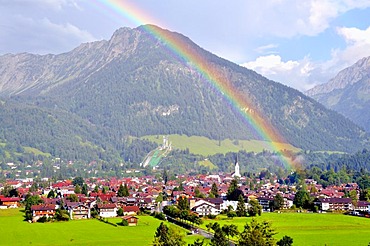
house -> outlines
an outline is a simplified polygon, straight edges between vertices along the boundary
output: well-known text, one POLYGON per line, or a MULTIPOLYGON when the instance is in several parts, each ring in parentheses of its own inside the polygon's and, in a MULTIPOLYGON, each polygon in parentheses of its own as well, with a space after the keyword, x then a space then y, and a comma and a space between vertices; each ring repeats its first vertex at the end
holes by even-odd
POLYGON ((257 198, 259 203, 262 207, 263 211, 271 211, 271 205, 273 202, 274 198, 272 197, 264 197, 262 196, 257 198))
POLYGON ((318 206, 320 210, 324 211, 329 210, 352 210, 353 208, 352 202, 351 198, 319 198, 313 203, 318 206))
POLYGON ((191 208, 192 211, 196 213, 200 216, 213 215, 217 215, 221 213, 220 209, 217 209, 215 204, 202 200, 198 201, 195 206, 191 208))
POLYGON ((108 203, 106 204, 98 204, 97 208, 99 216, 104 217, 116 217, 117 215, 117 209, 116 204, 108 203))
POLYGON ((359 211, 368 211, 366 212, 370 211, 368 209, 368 205, 369 207, 370 203, 366 201, 358 201, 355 207, 356 210, 359 211))
POLYGON ((16 208, 20 206, 20 198, 18 197, 1 197, 0 200, 0 206, 9 208, 16 208))
POLYGON ((284 198, 284 202, 283 209, 290 209, 293 205, 293 199, 285 197, 284 198))
POLYGON ((91 212, 90 207, 80 202, 66 202, 66 209, 68 210, 70 218, 73 219, 87 219, 91 217, 91 212))
POLYGON ((123 206, 123 214, 126 215, 137 215, 140 211, 139 207, 137 206, 123 206))
POLYGON ((138 222, 138 218, 134 216, 129 215, 122 217, 124 221, 125 219, 128 223, 128 226, 136 226, 138 222))
POLYGON ((35 222, 40 218, 45 216, 45 217, 49 218, 54 216, 56 211, 55 205, 46 205, 42 204, 40 205, 32 205, 31 207, 32 217, 33 217, 32 221, 35 222))

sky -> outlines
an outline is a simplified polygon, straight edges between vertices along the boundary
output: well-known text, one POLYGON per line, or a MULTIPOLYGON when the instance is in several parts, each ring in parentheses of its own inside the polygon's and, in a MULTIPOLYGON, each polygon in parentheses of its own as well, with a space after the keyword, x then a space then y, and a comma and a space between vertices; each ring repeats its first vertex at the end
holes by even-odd
POLYGON ((57 54, 70 51, 82 43, 98 40, 109 40, 115 30, 121 27, 134 28, 143 24, 154 24, 166 29, 181 33, 205 49, 219 56, 256 71, 268 78, 304 92, 318 84, 326 83, 341 70, 352 65, 361 58, 370 56, 370 0, 268 0, 264 1, 248 0, 235 0, 231 1, 217 0, 118 0, 128 11, 118 12, 111 8, 108 0, 0 0, 0 55, 11 53, 57 54))

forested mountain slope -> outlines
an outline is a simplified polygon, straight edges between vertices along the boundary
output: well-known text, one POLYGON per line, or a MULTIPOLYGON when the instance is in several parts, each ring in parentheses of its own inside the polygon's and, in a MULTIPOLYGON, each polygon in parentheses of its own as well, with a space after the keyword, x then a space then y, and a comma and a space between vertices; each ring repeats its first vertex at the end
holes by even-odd
MULTIPOLYGON (((262 139, 239 113, 229 105, 222 92, 216 90, 190 62, 186 62, 172 52, 167 41, 162 38, 156 38, 146 31, 147 26, 141 26, 133 29, 123 28, 116 31, 110 40, 83 44, 70 52, 57 55, 8 54, 0 57, 0 95, 2 99, 1 114, 7 124, 0 124, 1 138, 3 142, 13 142, 25 146, 37 147, 43 151, 64 157, 62 148, 81 153, 88 147, 90 154, 94 149, 96 158, 100 158, 107 153, 113 160, 127 155, 127 139, 131 136, 139 137, 144 135, 179 134, 204 136, 214 139, 262 139)), ((368 144, 368 137, 363 130, 342 116, 324 107, 298 91, 267 79, 255 72, 216 56, 198 46, 183 35, 151 26, 164 36, 169 36, 187 46, 187 49, 204 58, 207 63, 228 79, 233 88, 253 103, 253 110, 261 115, 283 135, 288 143, 303 149, 319 150, 356 151, 368 144)))

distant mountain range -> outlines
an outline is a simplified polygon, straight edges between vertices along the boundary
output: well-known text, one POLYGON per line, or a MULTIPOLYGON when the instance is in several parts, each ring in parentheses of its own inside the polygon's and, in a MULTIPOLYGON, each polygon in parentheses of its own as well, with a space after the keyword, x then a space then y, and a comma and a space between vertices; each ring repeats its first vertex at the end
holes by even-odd
MULTIPOLYGON (((222 94, 209 85, 201 74, 170 51, 166 40, 154 37, 146 31, 146 25, 134 29, 122 28, 116 31, 110 40, 106 40, 83 44, 69 52, 57 55, 11 54, 0 56, 0 142, 16 148, 20 146, 29 146, 58 157, 73 159, 94 159, 117 160, 127 156, 127 151, 138 151, 129 147, 133 138, 146 135, 179 134, 205 136, 211 139, 259 139, 254 130, 246 124, 239 114, 228 107, 222 94)), ((196 53, 215 69, 219 70, 229 79, 232 86, 254 104, 254 110, 265 116, 265 120, 276 128, 291 145, 304 149, 354 152, 370 144, 366 132, 338 113, 327 109, 317 102, 296 90, 267 79, 255 72, 218 57, 203 49, 181 34, 151 26, 158 32, 182 42, 192 52, 196 53)))
POLYGON ((314 87, 306 93, 327 107, 336 111, 344 115, 363 128, 368 132, 370 132, 370 57, 365 57, 357 62, 353 65, 341 71, 332 79, 327 83, 314 87))

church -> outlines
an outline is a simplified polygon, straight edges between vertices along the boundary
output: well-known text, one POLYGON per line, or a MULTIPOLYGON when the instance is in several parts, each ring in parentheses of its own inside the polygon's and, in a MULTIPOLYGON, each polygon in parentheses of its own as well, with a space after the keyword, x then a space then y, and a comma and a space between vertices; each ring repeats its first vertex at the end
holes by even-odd
POLYGON ((235 167, 234 167, 235 169, 233 173, 232 172, 232 177, 236 178, 240 178, 241 177, 240 172, 240 168, 239 166, 237 157, 236 156, 235 163, 235 167))

